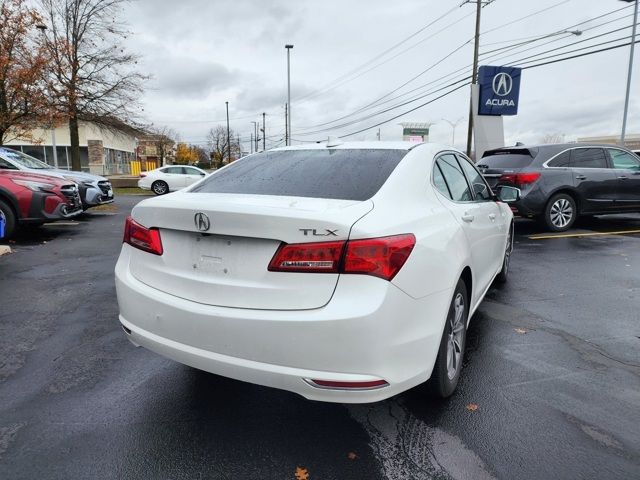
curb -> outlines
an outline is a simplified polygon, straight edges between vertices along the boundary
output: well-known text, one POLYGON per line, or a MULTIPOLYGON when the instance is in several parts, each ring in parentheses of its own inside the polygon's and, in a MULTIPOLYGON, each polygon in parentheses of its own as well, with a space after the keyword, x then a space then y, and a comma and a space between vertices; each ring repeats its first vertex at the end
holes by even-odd
POLYGON ((0 245, 0 256, 5 255, 3 254, 8 254, 12 253, 12 251, 10 247, 5 245, 0 245))

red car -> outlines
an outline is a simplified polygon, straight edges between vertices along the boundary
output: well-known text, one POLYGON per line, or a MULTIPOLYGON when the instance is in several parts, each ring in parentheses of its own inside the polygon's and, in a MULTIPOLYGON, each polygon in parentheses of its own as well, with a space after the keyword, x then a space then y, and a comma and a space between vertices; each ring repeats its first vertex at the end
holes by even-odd
POLYGON ((68 180, 21 171, 13 170, 0 170, 0 215, 5 218, 4 238, 12 237, 19 225, 36 225, 72 217, 82 212, 82 205, 76 184, 68 180))

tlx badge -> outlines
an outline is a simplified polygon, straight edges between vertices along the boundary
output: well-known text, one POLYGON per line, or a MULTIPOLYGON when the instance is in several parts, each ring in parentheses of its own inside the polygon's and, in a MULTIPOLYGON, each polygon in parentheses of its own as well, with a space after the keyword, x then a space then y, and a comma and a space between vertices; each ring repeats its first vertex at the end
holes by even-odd
POLYGON ((317 229, 298 229, 306 236, 310 235, 313 236, 338 236, 337 232, 338 230, 337 229, 333 230, 328 229, 324 229, 324 233, 319 232, 317 229))

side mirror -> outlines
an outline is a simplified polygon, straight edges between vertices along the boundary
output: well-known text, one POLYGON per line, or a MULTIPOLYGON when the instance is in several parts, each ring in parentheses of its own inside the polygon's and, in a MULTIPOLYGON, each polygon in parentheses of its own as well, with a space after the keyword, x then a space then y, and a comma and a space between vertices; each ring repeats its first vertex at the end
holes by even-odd
POLYGON ((513 187, 505 186, 499 186, 497 193, 497 198, 498 200, 506 203, 515 202, 519 200, 521 195, 521 190, 517 188, 513 187))
POLYGON ((206 176, 206 173, 203 172, 199 174, 203 177, 206 176))

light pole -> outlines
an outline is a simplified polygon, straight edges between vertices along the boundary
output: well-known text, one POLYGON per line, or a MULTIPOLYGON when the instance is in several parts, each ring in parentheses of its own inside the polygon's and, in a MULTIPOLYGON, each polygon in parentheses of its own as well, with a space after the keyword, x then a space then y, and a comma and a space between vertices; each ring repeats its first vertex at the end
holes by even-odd
POLYGON ((295 46, 291 44, 286 44, 285 48, 287 52, 287 109, 287 138, 286 145, 291 145, 291 139, 290 141, 292 135, 291 130, 291 108, 290 71, 290 50, 295 46))
POLYGON ((638 0, 621 0, 627 3, 635 2, 634 8, 634 12, 630 50, 626 90, 624 109, 622 126, 620 140, 620 145, 625 146, 625 140, 627 120, 631 81, 632 77, 634 52, 637 28, 636 27, 638 16, 638 0))
POLYGON ((259 145, 258 126, 259 122, 253 121, 251 121, 254 127, 254 141, 255 143, 254 148, 255 146, 254 151, 257 153, 259 149, 259 145))
MULTIPOLYGON (((50 117, 51 137, 53 154, 54 166, 57 170, 59 167, 58 162, 55 129, 56 129, 53 112, 50 117)), ((39 24, 35 26, 42 34, 46 45, 46 31, 48 27, 43 24, 39 24)))
POLYGON ((262 134, 263 146, 263 151, 266 151, 266 114, 264 111, 262 114, 263 118, 263 122, 262 125, 263 125, 262 129, 263 135, 262 134))
POLYGON ((456 127, 464 118, 462 117, 460 118, 454 122, 444 118, 442 118, 442 120, 449 124, 452 128, 452 139, 451 146, 454 147, 455 145, 455 131, 456 127))
POLYGON ((227 137, 228 157, 228 163, 232 162, 231 161, 231 151, 230 136, 229 115, 228 105, 228 101, 225 102, 226 106, 226 112, 227 132, 227 137))

